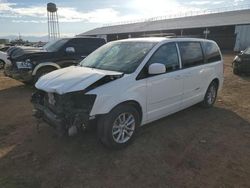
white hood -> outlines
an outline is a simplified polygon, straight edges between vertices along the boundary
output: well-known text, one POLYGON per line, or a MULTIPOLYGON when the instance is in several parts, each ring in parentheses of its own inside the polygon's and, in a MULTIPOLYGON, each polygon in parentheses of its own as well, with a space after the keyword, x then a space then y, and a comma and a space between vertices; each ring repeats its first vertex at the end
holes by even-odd
POLYGON ((36 88, 47 92, 62 94, 77 91, 83 90, 103 77, 107 75, 119 75, 123 73, 118 72, 102 70, 89 68, 85 67, 75 66, 71 66, 66 68, 65 68, 54 71, 43 76, 39 79, 35 85, 36 88))

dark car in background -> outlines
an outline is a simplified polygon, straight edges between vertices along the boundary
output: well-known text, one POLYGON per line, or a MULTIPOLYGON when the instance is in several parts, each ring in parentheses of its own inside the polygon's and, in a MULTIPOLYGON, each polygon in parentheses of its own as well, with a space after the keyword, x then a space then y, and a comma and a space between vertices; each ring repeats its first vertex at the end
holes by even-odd
POLYGON ((232 64, 233 66, 233 73, 235 74, 239 74, 243 73, 250 74, 250 47, 246 48, 243 52, 242 50, 234 59, 232 64))
POLYGON ((9 50, 8 57, 12 64, 5 66, 5 75, 21 81, 27 83, 33 83, 37 81, 41 76, 55 70, 73 65, 76 65, 83 59, 92 52, 107 42, 103 38, 84 37, 77 37, 75 38, 64 38, 53 41, 48 43, 42 48, 34 48, 30 47, 26 48, 16 47, 11 50, 9 50))

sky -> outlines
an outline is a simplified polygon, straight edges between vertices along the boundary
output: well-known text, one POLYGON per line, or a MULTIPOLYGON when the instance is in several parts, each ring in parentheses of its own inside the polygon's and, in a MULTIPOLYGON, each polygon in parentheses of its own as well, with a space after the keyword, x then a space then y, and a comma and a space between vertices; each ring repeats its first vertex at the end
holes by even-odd
POLYGON ((54 0, 48 1, 40 0, 0 0, 0 38, 7 37, 13 35, 30 36, 40 37, 47 35, 47 19, 46 6, 48 2, 57 3, 60 28, 60 32, 62 36, 73 36, 106 24, 110 24, 119 22, 149 18, 159 16, 182 14, 186 12, 194 12, 203 11, 207 9, 214 9, 226 7, 240 7, 250 4, 250 0, 80 0, 54 0))

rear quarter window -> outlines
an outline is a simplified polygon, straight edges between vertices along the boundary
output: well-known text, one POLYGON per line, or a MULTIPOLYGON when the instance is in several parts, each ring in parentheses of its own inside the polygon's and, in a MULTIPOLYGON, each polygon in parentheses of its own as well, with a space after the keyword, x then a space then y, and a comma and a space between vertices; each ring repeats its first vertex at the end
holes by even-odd
POLYGON ((178 44, 181 56, 182 64, 182 68, 187 68, 200 65, 204 63, 204 59, 202 50, 200 42, 179 42, 178 44))
POLYGON ((219 50, 219 49, 215 43, 211 42, 203 42, 202 44, 204 51, 205 55, 206 63, 210 63, 214 62, 219 61, 221 60, 221 56, 219 50))

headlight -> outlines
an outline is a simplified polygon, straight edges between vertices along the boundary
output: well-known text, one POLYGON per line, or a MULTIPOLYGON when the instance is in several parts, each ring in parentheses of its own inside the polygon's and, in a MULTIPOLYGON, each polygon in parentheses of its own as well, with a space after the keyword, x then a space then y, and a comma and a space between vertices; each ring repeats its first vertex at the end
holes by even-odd
POLYGON ((241 62, 241 58, 238 56, 237 55, 234 59, 234 61, 241 62))
POLYGON ((16 63, 16 64, 18 68, 19 69, 23 69, 21 68, 28 69, 32 69, 32 64, 30 60, 31 59, 26 59, 28 60, 17 62, 16 63))
MULTIPOLYGON (((96 97, 96 95, 83 94, 85 93, 82 91, 76 91, 78 92, 73 92, 65 94, 63 98, 63 102, 65 103, 67 101, 72 102, 73 108, 78 109, 84 110, 84 111, 89 113, 91 110, 95 101, 96 97)), ((67 106, 70 106, 68 103, 67 106)))

